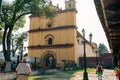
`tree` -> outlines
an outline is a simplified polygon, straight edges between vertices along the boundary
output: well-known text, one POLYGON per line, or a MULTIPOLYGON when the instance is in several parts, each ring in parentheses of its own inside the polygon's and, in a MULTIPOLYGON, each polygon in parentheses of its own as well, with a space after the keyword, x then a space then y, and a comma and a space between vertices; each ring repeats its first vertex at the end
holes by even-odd
POLYGON ((11 54, 10 45, 11 47, 11 37, 12 31, 16 28, 23 27, 24 25, 24 16, 30 14, 37 16, 44 16, 44 15, 49 18, 52 18, 54 16, 54 12, 56 11, 51 11, 48 7, 48 5, 45 0, 14 0, 12 3, 2 2, 2 11, 1 20, 2 24, 0 24, 0 26, 4 27, 3 37, 2 39, 3 43, 2 41, 3 48, 4 58, 6 62, 10 62, 11 60, 10 56, 11 54))
POLYGON ((106 46, 102 43, 100 43, 98 47, 100 59, 101 64, 102 66, 102 57, 104 53, 108 53, 108 50, 106 46))
POLYGON ((101 43, 100 43, 98 47, 99 51, 99 56, 102 57, 104 53, 108 53, 108 50, 105 44, 101 43))
POLYGON ((23 42, 27 40, 28 39, 28 35, 27 32, 22 32, 24 33, 20 33, 18 34, 12 35, 11 40, 11 44, 12 42, 11 46, 12 48, 11 49, 13 57, 15 56, 16 51, 17 51, 21 52, 18 50, 23 50, 20 48, 23 48, 23 42))
POLYGON ((2 31, 0 31, 0 46, 2 42, 2 31))
MULTIPOLYGON (((2 0, 0 0, 0 23, 1 21, 1 8, 2 0)), ((0 29, 1 31, 1 27, 0 29)))

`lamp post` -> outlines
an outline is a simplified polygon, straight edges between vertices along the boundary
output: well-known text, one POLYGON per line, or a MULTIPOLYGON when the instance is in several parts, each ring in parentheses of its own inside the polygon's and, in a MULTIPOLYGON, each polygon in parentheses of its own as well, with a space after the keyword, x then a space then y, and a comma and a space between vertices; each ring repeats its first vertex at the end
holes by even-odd
POLYGON ((83 80, 88 80, 88 75, 86 67, 86 62, 87 64, 86 59, 86 46, 85 35, 85 31, 86 30, 82 29, 83 36, 84 42, 83 40, 84 52, 84 75, 83 80))
MULTIPOLYGON (((86 30, 82 29, 83 38, 83 42, 84 52, 84 69, 83 80, 89 80, 88 77, 87 69, 86 64, 87 63, 86 60, 86 42, 85 35, 85 31, 86 30)), ((91 32, 89 36, 90 42, 91 44, 92 39, 92 35, 91 32)), ((80 39, 78 35, 77 38, 78 44, 80 40, 78 39, 80 39)))

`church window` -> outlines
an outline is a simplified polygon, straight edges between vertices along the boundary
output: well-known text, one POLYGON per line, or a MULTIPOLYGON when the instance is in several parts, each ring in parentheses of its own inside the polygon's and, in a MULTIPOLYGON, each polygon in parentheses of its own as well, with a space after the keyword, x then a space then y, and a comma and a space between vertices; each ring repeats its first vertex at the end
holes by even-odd
POLYGON ((45 45, 52 45, 54 41, 54 36, 52 34, 48 34, 44 37, 45 41, 45 45))
POLYGON ((68 5, 70 9, 71 7, 72 9, 72 4, 71 3, 68 5))
POLYGON ((53 24, 53 20, 49 21, 47 24, 48 28, 52 27, 53 24))
POLYGON ((52 45, 53 40, 51 39, 53 38, 49 38, 48 41, 48 45, 52 45))
POLYGON ((48 24, 49 29, 52 25, 50 24, 48 24))

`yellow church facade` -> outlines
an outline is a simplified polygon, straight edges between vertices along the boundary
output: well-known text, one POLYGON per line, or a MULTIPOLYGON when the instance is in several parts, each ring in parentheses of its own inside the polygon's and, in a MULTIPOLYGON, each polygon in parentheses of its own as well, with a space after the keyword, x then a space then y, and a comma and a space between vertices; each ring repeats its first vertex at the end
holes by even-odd
MULTIPOLYGON (((28 52, 29 56, 39 58, 42 66, 46 67, 51 66, 49 67, 54 68, 58 65, 56 64, 62 64, 64 60, 68 61, 72 61, 76 63, 77 65, 79 64, 79 60, 78 60, 80 56, 83 56, 83 45, 79 45, 77 41, 76 36, 78 35, 76 23, 76 13, 77 13, 75 5, 76 4, 75 0, 67 0, 69 1, 65 1, 65 10, 63 10, 59 9, 59 6, 53 6, 51 1, 50 6, 52 9, 56 9, 57 12, 55 16, 52 20, 50 20, 44 17, 40 17, 32 15, 30 17, 30 24, 29 37, 28 52)), ((86 47, 86 49, 90 49, 88 50, 86 50, 88 54, 86 55, 90 56, 94 56, 96 55, 95 52, 96 46, 90 45, 92 44, 87 44, 86 47), (90 50, 91 48, 91 51, 88 51, 90 50)), ((83 39, 82 35, 80 35, 81 40, 83 39)))

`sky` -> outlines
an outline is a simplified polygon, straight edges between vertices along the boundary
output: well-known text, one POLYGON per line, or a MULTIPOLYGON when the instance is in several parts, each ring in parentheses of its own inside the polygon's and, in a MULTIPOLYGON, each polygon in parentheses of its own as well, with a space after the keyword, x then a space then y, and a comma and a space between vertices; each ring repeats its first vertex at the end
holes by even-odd
MULTIPOLYGON (((105 33, 100 22, 97 14, 96 11, 94 3, 94 0, 76 0, 76 7, 78 12, 76 17, 77 19, 77 24, 76 22, 78 29, 78 30, 81 34, 82 29, 84 28, 86 33, 86 39, 90 40, 89 39, 89 35, 91 32, 93 36, 92 41, 98 44, 96 45, 99 45, 99 43, 102 43, 106 45, 108 49, 109 50, 110 50, 109 47, 105 33)), ((57 6, 55 5, 59 4, 59 7, 63 9, 64 9, 65 3, 64 5, 65 0, 52 0, 53 5, 57 6)), ((26 21, 25 28, 20 30, 21 31, 28 31, 29 29, 29 19, 30 18, 26 17, 26 21)), ((8 0, 10 1, 12 1, 12 0, 8 0)), ((7 0, 5 0, 7 1, 9 1, 7 0)))

